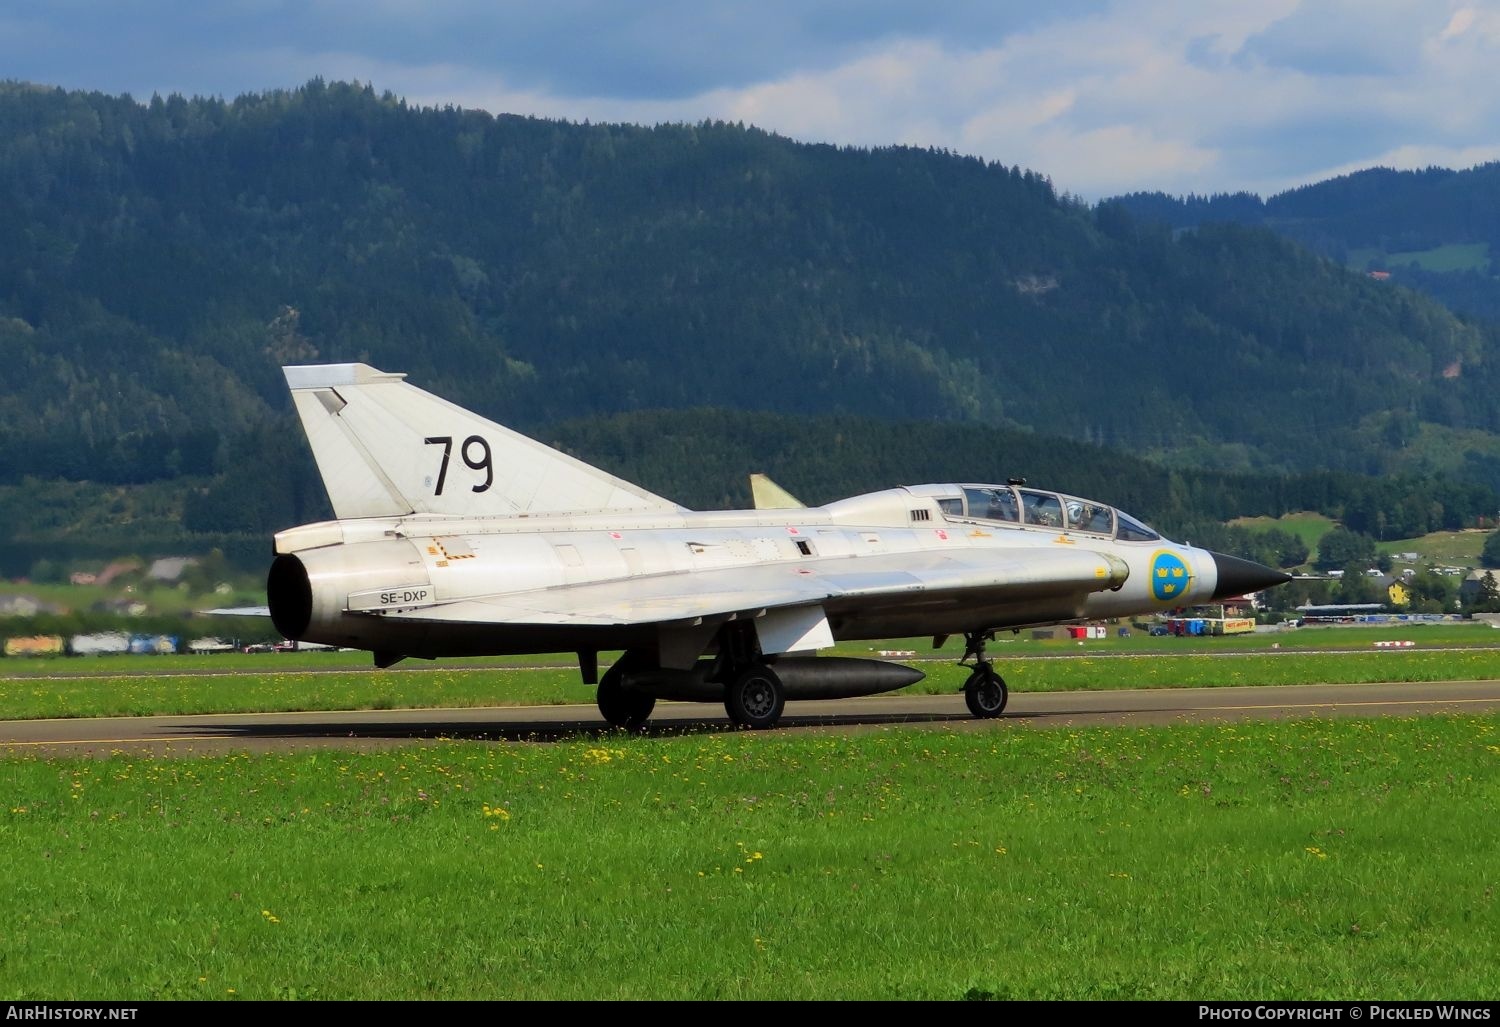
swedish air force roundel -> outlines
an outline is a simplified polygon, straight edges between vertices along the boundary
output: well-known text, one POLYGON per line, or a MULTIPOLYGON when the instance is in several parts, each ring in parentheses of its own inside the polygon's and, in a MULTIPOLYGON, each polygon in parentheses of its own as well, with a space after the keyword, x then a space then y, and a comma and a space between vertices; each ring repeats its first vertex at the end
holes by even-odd
POLYGON ((1176 602, 1185 594, 1192 580, 1192 575, 1185 561, 1175 553, 1163 550, 1154 554, 1151 565, 1150 581, 1152 594, 1155 599, 1168 602, 1176 602))

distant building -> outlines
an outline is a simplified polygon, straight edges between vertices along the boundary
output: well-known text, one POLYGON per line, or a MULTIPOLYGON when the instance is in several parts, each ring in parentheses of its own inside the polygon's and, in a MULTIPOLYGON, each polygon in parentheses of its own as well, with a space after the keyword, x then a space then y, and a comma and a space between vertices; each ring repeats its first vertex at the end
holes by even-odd
POLYGON ((1466 608, 1473 602, 1483 597, 1484 590, 1484 577, 1491 574, 1496 585, 1500 587, 1500 570, 1495 570, 1480 568, 1470 572, 1459 586, 1459 598, 1466 608))
POLYGON ((120 614, 136 617, 142 616, 149 612, 149 606, 144 602, 133 599, 120 598, 105 601, 101 603, 95 604, 95 608, 109 613, 120 614))
POLYGON ((1169 632, 1177 636, 1200 635, 1229 635, 1253 632, 1255 628, 1253 600, 1246 597, 1234 597, 1217 604, 1206 604, 1175 611, 1165 622, 1169 632))
POLYGON ((3 650, 6 657, 61 655, 64 650, 64 639, 60 636, 45 636, 15 637, 6 639, 3 650))
POLYGON ((80 572, 72 572, 69 579, 71 584, 77 586, 91 586, 96 584, 98 579, 98 575, 92 572, 80 572))
POLYGON ((1296 608, 1302 615, 1303 622, 1308 624, 1323 623, 1353 623, 1378 620, 1385 609, 1384 604, 1378 603, 1348 604, 1318 604, 1304 603, 1296 608))
POLYGON ((0 597, 0 616, 28 617, 34 616, 41 611, 43 604, 38 600, 29 596, 19 595, 15 596, 0 597))
POLYGON ((74 655, 95 655, 122 654, 129 651, 129 637, 122 632, 105 632, 101 633, 75 635, 70 639, 68 649, 74 655))
POLYGON ((0 596, 0 616, 27 617, 43 614, 60 614, 70 612, 65 607, 27 595, 17 595, 15 596, 0 596))
POLYGON ((1388 281, 1392 274, 1388 271, 1379 270, 1381 271, 1370 271, 1367 273, 1368 277, 1377 281, 1388 281))
POLYGON ((1377 583, 1385 590, 1391 604, 1397 606, 1407 606, 1411 600, 1410 587, 1405 578, 1382 574, 1379 578, 1377 583))
POLYGON ((221 652, 231 652, 236 649, 233 644, 216 637, 202 637, 188 642, 188 652, 199 654, 221 652))
POLYGON ((177 637, 164 635, 143 635, 133 635, 129 641, 129 652, 134 655, 157 655, 176 654, 179 644, 177 637))
POLYGON ((153 562, 147 572, 147 577, 153 580, 168 582, 176 582, 188 568, 198 565, 198 559, 190 557, 172 557, 158 559, 153 562))

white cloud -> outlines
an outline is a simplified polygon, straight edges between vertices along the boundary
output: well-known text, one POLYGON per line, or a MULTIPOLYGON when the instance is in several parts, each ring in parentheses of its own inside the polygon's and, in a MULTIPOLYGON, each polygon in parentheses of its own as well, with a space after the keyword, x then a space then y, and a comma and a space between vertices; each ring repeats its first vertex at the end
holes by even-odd
POLYGON ((1369 158, 1317 170, 1308 181, 1318 181, 1352 173, 1372 167, 1384 167, 1402 170, 1415 170, 1431 167, 1462 168, 1500 160, 1500 143, 1473 146, 1451 147, 1436 145, 1422 145, 1400 146, 1369 158))
POLYGON ((1462 8, 1454 12, 1448 24, 1438 38, 1440 43, 1462 35, 1472 28, 1478 13, 1472 8, 1462 8))
MULTIPOLYGON (((416 102, 584 120, 651 123, 708 119, 742 120, 802 140, 870 145, 903 144, 943 147, 1037 170, 1065 190, 1092 198, 1131 190, 1272 192, 1314 180, 1336 169, 1493 159, 1500 134, 1500 98, 1491 87, 1500 59, 1500 0, 1444 0, 1418 5, 1399 0, 1199 0, 1078 0, 1035 15, 988 3, 919 6, 876 0, 769 0, 704 7, 681 0, 638 7, 597 0, 556 0, 546 8, 444 0, 436 7, 409 0, 323 0, 300 6, 276 0, 238 0, 247 31, 230 31, 219 14, 195 16, 211 31, 196 41, 158 34, 150 23, 130 22, 130 47, 70 22, 83 79, 63 80, 24 70, 21 77, 84 87, 219 94, 296 85, 315 75, 371 82, 416 102), (274 31, 268 8, 288 20, 288 31, 274 31), (89 79, 111 68, 124 84, 89 79)), ((7 47, 0 27, 0 63, 26 69, 27 47, 7 47)), ((158 0, 161 17, 192 25, 171 0, 158 0)))
POLYGON ((959 49, 926 39, 893 39, 876 51, 836 65, 737 88, 720 88, 677 100, 637 102, 606 97, 565 98, 514 89, 498 78, 408 69, 395 75, 422 80, 416 97, 424 102, 459 101, 462 105, 592 120, 691 121, 706 118, 747 121, 798 139, 863 145, 904 144, 943 147, 1037 170, 1052 177, 1058 188, 1092 197, 1137 189, 1203 192, 1260 186, 1265 177, 1229 164, 1236 127, 1273 131, 1278 111, 1304 113, 1306 88, 1292 89, 1259 66, 1206 69, 1189 58, 1190 44, 1207 40, 1227 57, 1291 6, 1287 0, 1250 14, 1236 4, 1201 7, 1188 17, 1173 3, 1129 5, 1115 12, 1014 33, 994 46, 959 49))

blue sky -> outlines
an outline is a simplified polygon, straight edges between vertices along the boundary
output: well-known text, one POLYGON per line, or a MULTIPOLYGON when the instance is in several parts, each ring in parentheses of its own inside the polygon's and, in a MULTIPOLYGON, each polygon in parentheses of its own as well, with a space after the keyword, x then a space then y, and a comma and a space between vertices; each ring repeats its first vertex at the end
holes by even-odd
POLYGON ((1246 189, 1265 194, 1365 167, 1467 166, 1500 158, 1500 1, 1278 0, 1063 0, 1047 3, 850 0, 549 0, 300 0, 0 0, 0 77, 149 98, 153 92, 216 95, 295 86, 314 76, 371 83, 413 101, 580 120, 651 123, 709 118, 743 121, 805 141, 936 146, 1030 168, 1086 199, 1143 189, 1205 193, 1246 189))

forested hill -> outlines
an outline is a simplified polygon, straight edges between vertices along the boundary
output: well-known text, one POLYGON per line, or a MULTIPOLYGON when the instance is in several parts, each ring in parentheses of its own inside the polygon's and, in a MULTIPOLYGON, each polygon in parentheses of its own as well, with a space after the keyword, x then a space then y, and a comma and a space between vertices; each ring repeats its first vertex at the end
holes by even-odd
POLYGON ((1184 234, 1060 197, 1042 175, 942 152, 804 145, 739 125, 578 125, 449 109, 416 109, 365 88, 314 81, 303 88, 231 100, 109 97, 8 83, 0 96, 0 482, 31 473, 123 482, 225 470, 241 441, 288 409, 279 364, 363 359, 520 429, 646 407, 713 407, 980 421, 1223 465, 1380 470, 1435 429, 1464 444, 1435 447, 1432 460, 1452 466, 1494 440, 1458 429, 1500 430, 1500 356, 1495 329, 1459 321, 1427 298, 1350 273, 1261 229, 1223 224, 1184 234))
MULTIPOLYGON (((804 501, 814 504, 901 484, 952 481, 997 481, 1024 475, 1032 484, 1109 501, 1172 536, 1272 564, 1291 566, 1306 560, 1306 546, 1287 548, 1293 538, 1223 527, 1228 518, 1311 510, 1334 517, 1353 530, 1387 540, 1490 522, 1500 501, 1493 489, 1468 482, 1389 476, 1378 478, 1323 472, 1279 476, 1170 468, 1088 444, 973 423, 897 422, 847 415, 810 416, 714 409, 640 411, 568 421, 547 430, 541 440, 695 509, 744 508, 750 504, 747 471, 763 470, 804 501)), ((128 488, 58 482, 0 486, 0 577, 36 573, 40 561, 57 570, 99 564, 123 553, 151 556, 219 549, 241 568, 264 570, 270 534, 282 527, 331 517, 316 471, 291 414, 229 446, 228 469, 212 479, 188 478, 128 488)))
POLYGON ((1157 193, 1130 194, 1116 200, 1134 216, 1184 229, 1214 222, 1264 226, 1356 270, 1389 272, 1392 281, 1427 291, 1454 310, 1500 320, 1500 162, 1460 171, 1439 168, 1411 171, 1374 168, 1296 189, 1264 199, 1247 193, 1178 197, 1157 193))

